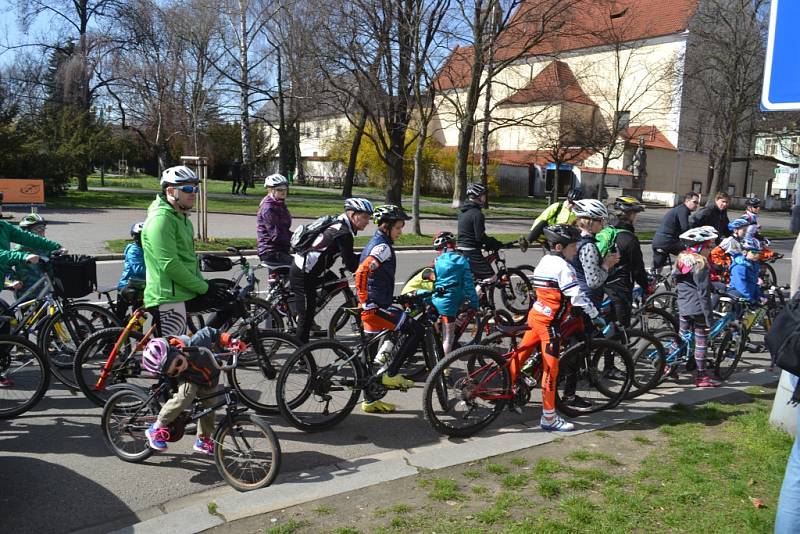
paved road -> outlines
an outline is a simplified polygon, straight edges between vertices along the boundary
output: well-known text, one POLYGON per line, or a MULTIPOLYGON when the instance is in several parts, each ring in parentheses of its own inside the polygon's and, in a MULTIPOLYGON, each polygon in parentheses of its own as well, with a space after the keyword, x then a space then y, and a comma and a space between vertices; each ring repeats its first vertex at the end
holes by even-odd
MULTIPOLYGON (((61 532, 87 529, 94 532, 107 531, 111 526, 134 522, 133 514, 146 519, 159 510, 175 509, 188 502, 209 503, 216 495, 232 491, 222 484, 212 461, 191 455, 191 441, 187 439, 172 445, 169 453, 156 455, 143 464, 126 464, 110 454, 103 443, 98 425, 100 411, 79 395, 71 394, 56 382, 36 410, 13 421, 0 421, 0 469, 4 486, 0 494, 0 517, 4 517, 3 530, 7 532, 61 532)), ((331 431, 315 434, 304 434, 288 427, 277 417, 268 418, 278 433, 285 454, 281 477, 350 459, 401 448, 410 449, 443 441, 421 418, 419 388, 406 394, 390 393, 387 400, 398 403, 398 412, 390 416, 366 415, 357 410, 341 424, 331 431)), ((431 254, 425 251, 401 251, 399 257, 397 280, 404 280, 414 268, 429 261, 431 254)), ((540 411, 535 403, 521 415, 503 415, 487 434, 502 432, 503 427, 537 420, 540 411)), ((120 269, 120 262, 102 262, 99 267, 100 283, 114 284, 120 269)), ((512 251, 507 256, 509 264, 536 263, 541 253, 512 251)), ((788 260, 783 260, 776 265, 779 280, 788 279, 788 260)), ((791 243, 782 242, 776 247, 785 253, 791 243)))

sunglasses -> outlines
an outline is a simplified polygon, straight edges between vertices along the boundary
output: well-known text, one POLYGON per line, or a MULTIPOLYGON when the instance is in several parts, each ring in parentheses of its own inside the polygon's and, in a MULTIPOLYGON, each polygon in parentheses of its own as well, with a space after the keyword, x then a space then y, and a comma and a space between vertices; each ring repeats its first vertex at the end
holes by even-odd
POLYGON ((277 187, 273 189, 277 192, 286 192, 288 191, 288 187, 277 187))
POLYGON ((199 192, 199 186, 197 185, 185 185, 181 186, 172 186, 179 191, 186 193, 195 193, 199 192))

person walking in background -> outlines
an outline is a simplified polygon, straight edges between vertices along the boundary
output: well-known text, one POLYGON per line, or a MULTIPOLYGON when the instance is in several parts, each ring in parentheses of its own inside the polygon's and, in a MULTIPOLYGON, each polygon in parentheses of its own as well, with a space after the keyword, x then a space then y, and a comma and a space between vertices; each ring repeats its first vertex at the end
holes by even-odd
POLYGON ((256 219, 257 225, 257 251, 260 261, 290 265, 293 259, 289 253, 290 247, 292 217, 285 203, 288 192, 288 180, 280 174, 273 174, 265 178, 265 186, 269 193, 262 199, 256 219))
POLYGON ((234 159, 231 165, 230 171, 230 175, 232 179, 232 194, 235 195, 239 194, 242 184, 241 177, 241 164, 238 159, 234 159))
POLYGON ((716 229, 719 236, 717 240, 717 245, 726 237, 731 234, 728 228, 729 220, 727 213, 727 208, 730 202, 730 198, 728 194, 724 192, 718 192, 715 196, 714 203, 708 205, 694 213, 690 218, 690 222, 692 227, 710 226, 716 229))
POLYGON ((700 196, 697 192, 689 192, 684 195, 684 202, 668 211, 663 220, 652 241, 653 257, 653 270, 660 270, 665 264, 670 254, 676 255, 684 250, 679 236, 690 229, 689 215, 699 206, 700 196), (663 249, 664 253, 658 251, 663 249))

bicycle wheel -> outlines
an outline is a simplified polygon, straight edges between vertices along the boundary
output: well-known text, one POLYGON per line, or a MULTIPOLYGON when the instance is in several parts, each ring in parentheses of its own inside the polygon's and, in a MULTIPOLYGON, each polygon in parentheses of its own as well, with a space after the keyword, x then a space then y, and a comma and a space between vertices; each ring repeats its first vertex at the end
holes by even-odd
POLYGON ((501 277, 497 287, 504 305, 511 313, 515 315, 514 320, 517 321, 524 320, 535 297, 535 293, 532 285, 525 273, 515 268, 508 268, 505 276, 501 277))
POLYGON ((663 310, 675 316, 678 314, 677 305, 677 293, 673 291, 662 291, 662 292, 651 294, 645 301, 645 308, 650 307, 663 310))
POLYGON ((663 375, 666 359, 666 351, 660 340, 655 335, 639 330, 631 329, 627 331, 628 341, 627 347, 632 354, 634 365, 634 371, 631 388, 627 396, 629 399, 637 397, 657 386, 663 375))
MULTIPOLYGON (((243 303, 247 307, 250 317, 260 317, 257 325, 260 330, 285 331, 285 323, 281 311, 263 299, 255 297, 248 297, 243 303)), ((288 306, 285 312, 288 313, 288 306)))
POLYGON ((672 332, 677 332, 679 327, 678 321, 674 315, 664 309, 647 306, 634 311, 631 320, 631 326, 639 330, 658 336, 663 333, 672 332))
POLYGON ((71 390, 76 392, 79 388, 73 372, 75 356, 79 345, 85 339, 94 331, 113 326, 120 326, 116 317, 113 313, 99 306, 88 303, 72 303, 64 308, 63 312, 56 312, 51 315, 40 331, 38 341, 39 347, 50 361, 50 369, 54 376, 71 390))
POLYGON ((363 368, 349 349, 343 344, 329 340, 320 340, 305 345, 299 349, 285 362, 279 374, 276 393, 278 406, 284 419, 296 428, 308 432, 320 431, 334 426, 343 420, 354 408, 359 398, 364 377, 363 368))
MULTIPOLYGON (((347 286, 334 289, 318 302, 315 314, 315 321, 321 328, 316 335, 324 335, 329 334, 323 330, 330 323, 334 314, 340 307, 356 307, 358 303, 351 289, 347 286)), ((315 335, 315 331, 312 327, 311 335, 315 335)))
POLYGON ((116 392, 109 398, 103 410, 101 421, 101 428, 104 441, 111 451, 123 461, 135 463, 142 462, 151 456, 153 451, 149 446, 145 431, 157 418, 160 408, 154 400, 150 400, 147 394, 142 391, 134 389, 124 389, 116 392))
POLYGON ((230 420, 226 418, 217 427, 214 437, 214 460, 219 472, 228 484, 238 491, 247 491, 262 488, 271 484, 279 473, 281 462, 281 449, 278 439, 269 425, 256 416, 238 415, 230 420))
POLYGON ((741 358, 745 345, 746 338, 743 334, 741 325, 735 322, 728 326, 723 337, 718 346, 716 352, 714 366, 714 375, 721 380, 727 380, 734 372, 741 358))
POLYGON ((774 269, 770 264, 766 263, 762 263, 760 267, 760 277, 763 282, 763 287, 768 288, 773 285, 776 286, 778 285, 777 276, 774 269))
POLYGON ((496 309, 491 313, 476 314, 470 322, 466 325, 461 334, 456 340, 457 346, 465 346, 475 344, 480 344, 483 338, 495 332, 497 326, 511 326, 515 324, 514 318, 508 310, 496 309))
POLYGON ((423 392, 423 403, 424 417, 437 432, 453 437, 465 437, 473 435, 489 425, 502 412, 507 400, 513 397, 509 372, 503 357, 490 347, 471 345, 453 351, 433 369, 426 382, 423 392), (482 365, 476 366, 475 361, 482 361, 482 365))
POLYGON ((328 325, 327 332, 330 339, 349 345, 353 345, 361 340, 362 325, 360 317, 360 313, 354 313, 348 310, 352 307, 346 304, 334 310, 328 325))
POLYGON ((277 376, 285 362, 302 344, 294 337, 284 333, 275 331, 258 331, 258 348, 250 344, 244 358, 240 357, 238 367, 228 373, 228 381, 237 392, 243 404, 257 411, 267 413, 278 413, 278 408, 276 392, 277 376))
POLYGON ((105 381, 102 386, 97 386, 102 371, 125 328, 120 327, 113 327, 94 332, 81 343, 75 356, 73 373, 77 384, 81 392, 93 403, 102 407, 115 391, 107 389, 112 385, 122 383, 130 383, 146 388, 152 383, 152 378, 142 377, 140 368, 141 350, 135 351, 136 346, 140 343, 144 336, 141 332, 134 330, 130 331, 127 339, 119 345, 113 364, 105 381))
POLYGON ((8 419, 19 415, 33 408, 43 397, 49 385, 49 366, 47 360, 41 353, 36 345, 24 338, 17 336, 0 336, 0 393, 0 419, 8 419))
POLYGON ((556 391, 556 403, 559 411, 570 417, 596 412, 615 407, 627 394, 630 389, 634 372, 634 365, 631 355, 624 346, 616 342, 604 339, 591 339, 572 346, 563 353, 559 363, 558 380, 556 391), (612 366, 623 372, 625 377, 621 379, 604 378, 604 375, 612 366), (579 404, 579 399, 585 402, 579 404))

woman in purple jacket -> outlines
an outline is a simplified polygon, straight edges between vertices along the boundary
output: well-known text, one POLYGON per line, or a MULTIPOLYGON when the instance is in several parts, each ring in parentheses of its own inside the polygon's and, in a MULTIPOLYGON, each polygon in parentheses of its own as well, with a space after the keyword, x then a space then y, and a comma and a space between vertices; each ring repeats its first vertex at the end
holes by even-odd
POLYGON ((292 259, 289 253, 290 245, 292 218, 285 204, 285 199, 288 194, 288 180, 280 174, 272 174, 265 179, 265 186, 268 190, 268 194, 261 201, 257 217, 257 252, 261 261, 273 263, 290 264, 292 259))

